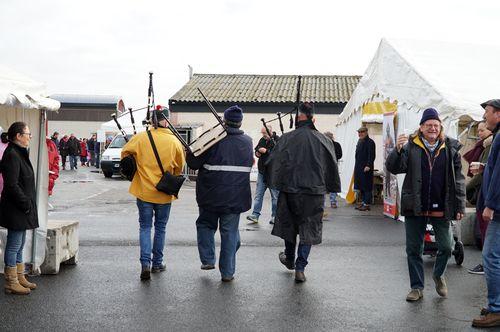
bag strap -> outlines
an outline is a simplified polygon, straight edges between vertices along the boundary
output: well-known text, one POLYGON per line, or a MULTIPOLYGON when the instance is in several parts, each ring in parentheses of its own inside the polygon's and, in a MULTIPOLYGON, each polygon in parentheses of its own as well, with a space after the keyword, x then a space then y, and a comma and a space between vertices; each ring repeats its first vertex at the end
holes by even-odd
POLYGON ((153 138, 151 132, 148 130, 146 130, 154 153, 160 169, 162 173, 162 175, 165 174, 160 158, 153 138))

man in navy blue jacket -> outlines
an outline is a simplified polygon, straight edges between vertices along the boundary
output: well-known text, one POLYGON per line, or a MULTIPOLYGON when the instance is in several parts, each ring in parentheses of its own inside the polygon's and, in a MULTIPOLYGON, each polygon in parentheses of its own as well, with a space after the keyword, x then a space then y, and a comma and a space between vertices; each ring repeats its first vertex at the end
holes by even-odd
POLYGON ((488 307, 481 310, 481 316, 473 320, 472 325, 476 327, 491 327, 500 326, 500 189, 500 136, 498 132, 500 125, 500 99, 496 99, 485 102, 481 106, 485 109, 484 118, 488 128, 494 133, 494 137, 487 163, 484 170, 483 177, 483 182, 480 196, 477 204, 478 208, 483 210, 482 216, 485 221, 489 221, 489 223, 483 248, 483 258, 484 268, 488 291, 488 307))
POLYGON ((215 266, 215 248, 214 235, 219 225, 221 240, 221 248, 219 262, 219 269, 224 282, 232 281, 234 277, 236 260, 236 253, 240 245, 239 224, 240 214, 251 209, 250 171, 253 164, 253 151, 252 140, 240 129, 243 118, 243 111, 237 106, 233 106, 224 111, 224 120, 228 135, 201 155, 197 157, 188 152, 186 159, 188 166, 192 169, 199 170, 196 185, 196 197, 199 208, 200 214, 196 222, 198 247, 202 270, 213 270, 215 266))

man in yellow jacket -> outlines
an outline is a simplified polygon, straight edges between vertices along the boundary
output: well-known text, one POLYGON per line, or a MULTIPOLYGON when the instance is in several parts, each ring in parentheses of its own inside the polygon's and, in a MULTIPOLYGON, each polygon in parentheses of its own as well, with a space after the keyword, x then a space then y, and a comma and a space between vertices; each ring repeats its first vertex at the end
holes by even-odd
MULTIPOLYGON (((165 270, 165 265, 163 261, 163 251, 165 242, 166 226, 170 214, 171 204, 175 197, 156 190, 156 186, 162 175, 151 144, 146 131, 134 136, 123 148, 121 158, 131 155, 136 159, 137 170, 130 186, 129 192, 137 198, 137 205, 139 213, 140 235, 139 233, 140 244, 141 280, 149 280, 151 272, 161 272, 165 270), (155 216, 153 244, 151 240, 151 231, 153 223, 153 215, 155 216)), ((185 153, 182 145, 168 128, 165 120, 159 120, 157 129, 150 130, 159 154, 164 170, 176 175, 180 175, 185 164, 185 153)), ((168 109, 156 111, 158 119, 163 119, 162 114, 168 117, 168 109)))

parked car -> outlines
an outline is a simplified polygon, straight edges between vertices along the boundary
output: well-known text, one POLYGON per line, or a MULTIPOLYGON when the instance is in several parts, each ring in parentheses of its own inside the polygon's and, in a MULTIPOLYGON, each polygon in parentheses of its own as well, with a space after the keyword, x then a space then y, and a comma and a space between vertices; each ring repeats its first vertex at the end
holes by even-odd
MULTIPOLYGON (((108 147, 102 155, 101 160, 100 166, 105 177, 110 178, 114 175, 120 175, 120 165, 121 155, 122 149, 126 142, 123 135, 119 134, 114 137, 112 141, 108 147)), ((127 135, 127 138, 130 139, 133 135, 127 135)))

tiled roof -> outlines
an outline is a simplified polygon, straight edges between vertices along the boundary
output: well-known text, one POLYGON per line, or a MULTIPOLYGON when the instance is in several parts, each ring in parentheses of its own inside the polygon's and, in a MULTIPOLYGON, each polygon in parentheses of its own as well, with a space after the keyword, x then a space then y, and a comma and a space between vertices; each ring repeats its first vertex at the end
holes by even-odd
MULTIPOLYGON (((199 87, 211 102, 248 102, 265 103, 269 102, 282 103, 295 102, 297 85, 299 75, 250 75, 228 74, 194 74, 190 80, 169 100, 173 102, 199 102, 203 100, 197 89, 199 87)), ((301 82, 301 101, 325 103, 347 103, 362 76, 343 76, 303 75, 301 82)))

